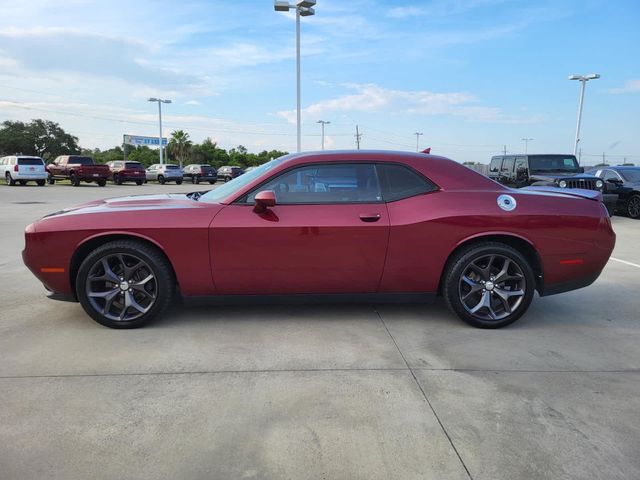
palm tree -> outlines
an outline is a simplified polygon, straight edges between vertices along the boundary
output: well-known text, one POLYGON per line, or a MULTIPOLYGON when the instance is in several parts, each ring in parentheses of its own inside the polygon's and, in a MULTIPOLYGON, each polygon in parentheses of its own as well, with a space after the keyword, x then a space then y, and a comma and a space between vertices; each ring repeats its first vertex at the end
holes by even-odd
POLYGON ((175 157, 179 162, 180 168, 182 168, 183 164, 187 157, 192 144, 191 140, 189 138, 189 134, 181 130, 177 130, 172 132, 171 136, 171 140, 169 141, 168 148, 175 157))

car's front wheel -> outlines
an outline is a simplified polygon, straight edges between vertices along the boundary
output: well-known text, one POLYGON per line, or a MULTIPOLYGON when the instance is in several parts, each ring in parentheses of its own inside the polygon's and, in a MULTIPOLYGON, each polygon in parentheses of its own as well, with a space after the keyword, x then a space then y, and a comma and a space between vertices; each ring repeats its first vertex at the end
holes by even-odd
POLYGON ((133 240, 118 240, 106 244, 96 249, 83 260, 76 277, 76 291, 77 297, 85 311, 97 322, 111 328, 138 328, 164 312, 170 303, 175 291, 175 283, 172 271, 168 261, 155 247, 133 240))
POLYGON ((491 242, 474 245, 458 253, 448 264, 443 283, 443 294, 446 302, 450 309, 463 320, 473 326, 481 328, 500 328, 512 323, 525 313, 531 303, 535 289, 535 279, 533 271, 525 257, 517 250, 506 244, 491 242))
POLYGON ((627 203, 627 212, 628 216, 634 219, 640 219, 640 194, 633 194, 629 199, 627 203))
POLYGON ((157 179, 159 183, 163 185, 165 184, 165 180, 164 176, 160 175, 158 175, 157 179))

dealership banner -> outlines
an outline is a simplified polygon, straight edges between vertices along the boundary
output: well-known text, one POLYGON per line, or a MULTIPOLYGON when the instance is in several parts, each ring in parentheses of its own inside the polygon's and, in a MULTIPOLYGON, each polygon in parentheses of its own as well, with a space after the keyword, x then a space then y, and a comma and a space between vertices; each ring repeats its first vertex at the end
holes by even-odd
MULTIPOLYGON (((158 137, 153 137, 130 135, 126 135, 126 133, 123 137, 123 143, 136 146, 159 146, 159 141, 158 137)), ((163 138, 162 141, 163 146, 166 146, 168 142, 167 138, 163 138)))

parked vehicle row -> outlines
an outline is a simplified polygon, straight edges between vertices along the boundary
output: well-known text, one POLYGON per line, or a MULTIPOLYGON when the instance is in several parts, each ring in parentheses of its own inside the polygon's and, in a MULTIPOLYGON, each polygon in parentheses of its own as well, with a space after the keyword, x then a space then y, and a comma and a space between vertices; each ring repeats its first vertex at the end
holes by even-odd
POLYGON ((142 163, 135 161, 112 161, 105 164, 96 164, 91 157, 78 155, 69 155, 59 156, 47 165, 40 157, 17 155, 0 158, 0 176, 5 179, 7 185, 13 186, 17 184, 23 185, 31 181, 35 182, 40 186, 44 186, 47 181, 51 185, 62 180, 69 180, 73 186, 77 186, 84 182, 105 186, 108 180, 117 185, 130 182, 140 186, 149 181, 156 181, 161 184, 175 182, 178 186, 187 180, 194 184, 205 182, 213 184, 219 179, 226 182, 243 174, 245 170, 236 166, 223 166, 218 171, 209 164, 191 164, 182 168, 174 164, 155 164, 145 169, 142 163))
POLYGON ((615 212, 625 214, 632 218, 636 219, 640 219, 640 167, 630 166, 620 166, 616 167, 606 167, 598 169, 594 174, 605 181, 605 191, 617 195, 617 201, 615 207, 615 212))

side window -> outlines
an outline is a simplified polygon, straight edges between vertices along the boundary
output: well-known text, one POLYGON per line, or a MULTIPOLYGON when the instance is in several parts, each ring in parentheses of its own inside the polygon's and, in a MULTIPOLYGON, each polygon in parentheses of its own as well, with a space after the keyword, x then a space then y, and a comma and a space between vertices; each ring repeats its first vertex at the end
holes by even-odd
POLYGON ((513 170, 515 159, 512 157, 506 157, 503 162, 502 165, 500 172, 503 174, 509 175, 513 170))
POLYGON ((614 171, 610 170, 604 170, 604 177, 603 177, 605 181, 611 179, 619 179, 619 176, 614 171))
POLYGON ((407 167, 395 164, 378 164, 376 167, 382 188, 382 196, 385 201, 389 202, 437 190, 437 186, 420 175, 407 167))
POLYGON ((518 157, 520 158, 516 158, 515 163, 515 172, 517 172, 519 168, 524 168, 527 170, 528 170, 526 158, 518 157))
POLYGON ((379 183, 374 166, 370 164, 322 164, 320 165, 309 165, 293 169, 280 175, 264 184, 247 196, 247 203, 253 203, 255 196, 259 191, 272 190, 276 193, 276 199, 279 204, 369 203, 382 201, 379 183))
POLYGON ((491 160, 489 171, 492 173, 499 173, 503 157, 493 157, 491 160))

